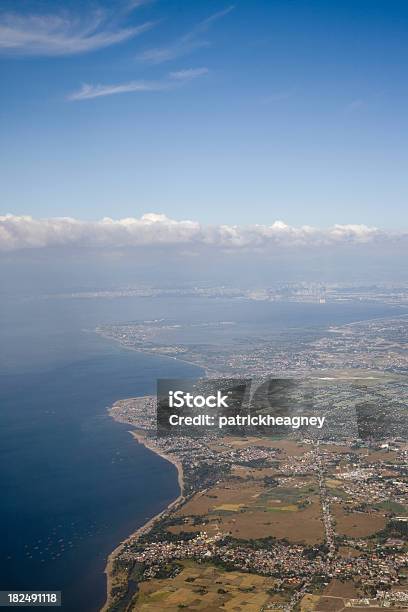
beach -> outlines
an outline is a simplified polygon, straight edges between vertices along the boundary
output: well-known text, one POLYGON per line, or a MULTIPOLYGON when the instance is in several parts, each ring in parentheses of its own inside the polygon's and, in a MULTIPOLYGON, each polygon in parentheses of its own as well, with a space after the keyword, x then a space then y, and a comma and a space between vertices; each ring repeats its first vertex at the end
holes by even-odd
MULTIPOLYGON (((141 536, 149 532, 157 520, 161 519, 165 515, 176 506, 184 501, 184 479, 182 463, 173 455, 166 454, 159 450, 158 447, 151 443, 145 434, 142 430, 131 430, 129 432, 137 442, 175 466, 177 470, 180 493, 178 497, 171 502, 160 512, 151 518, 116 547, 109 556, 107 562, 105 569, 106 579, 107 598, 101 612, 107 612, 113 601, 111 596, 113 572, 113 566, 115 558, 119 555, 125 545, 129 542, 137 540, 141 536)), ((121 420, 115 418, 109 410, 110 415, 116 420, 121 420)))

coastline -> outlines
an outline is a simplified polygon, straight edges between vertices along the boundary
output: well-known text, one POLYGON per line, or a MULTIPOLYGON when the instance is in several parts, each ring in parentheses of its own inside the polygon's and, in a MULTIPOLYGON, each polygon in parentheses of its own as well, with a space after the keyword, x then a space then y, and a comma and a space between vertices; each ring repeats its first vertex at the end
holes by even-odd
MULTIPOLYGON (((182 463, 174 456, 165 454, 154 445, 150 443, 148 438, 144 435, 143 430, 134 429, 129 431, 136 441, 175 466, 177 470, 180 493, 177 498, 171 502, 160 512, 151 518, 145 523, 121 542, 118 545, 108 556, 104 572, 106 576, 106 600, 100 612, 107 612, 112 602, 111 594, 112 584, 112 573, 114 560, 128 542, 138 538, 149 531, 156 521, 178 504, 184 501, 184 477, 182 463)), ((209 376, 210 372, 207 367, 201 364, 188 361, 177 356, 169 355, 168 354, 125 345, 116 339, 100 331, 96 331, 97 335, 119 346, 122 350, 126 350, 153 355, 169 359, 176 360, 201 369, 205 376, 209 376)), ((112 405, 108 412, 113 419, 124 424, 125 421, 118 419, 111 412, 112 405)))
MULTIPOLYGON (((150 519, 124 540, 109 554, 104 572, 106 576, 106 600, 100 612, 107 612, 112 602, 111 594, 112 586, 113 564, 116 557, 122 550, 129 541, 137 540, 141 536, 149 532, 157 520, 161 518, 173 508, 184 500, 184 477, 182 463, 175 457, 159 451, 157 447, 150 443, 147 437, 143 434, 142 430, 129 430, 129 432, 139 444, 143 444, 147 448, 175 466, 177 470, 179 487, 180 487, 180 494, 161 511, 150 519)), ((111 415, 116 421, 115 417, 111 415)))
POLYGON ((211 377, 212 375, 217 376, 222 376, 214 370, 213 374, 211 370, 207 365, 181 358, 177 355, 170 355, 164 352, 157 351, 136 347, 131 346, 124 344, 119 340, 109 335, 99 331, 95 331, 94 333, 104 339, 119 346, 121 349, 126 350, 133 351, 138 353, 151 355, 153 356, 157 356, 161 358, 166 358, 170 360, 177 360, 177 361, 203 370, 205 377, 211 377))

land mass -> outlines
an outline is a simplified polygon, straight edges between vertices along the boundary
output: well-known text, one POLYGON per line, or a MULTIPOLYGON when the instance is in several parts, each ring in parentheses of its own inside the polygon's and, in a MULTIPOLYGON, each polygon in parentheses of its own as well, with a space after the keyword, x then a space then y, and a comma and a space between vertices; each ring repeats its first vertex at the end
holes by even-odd
POLYGON ((264 339, 256 352, 255 341, 223 345, 224 371, 213 346, 163 343, 163 323, 131 326, 111 329, 106 334, 130 348, 140 349, 149 334, 148 350, 164 355, 174 350, 205 367, 210 364, 214 375, 276 376, 295 372, 302 385, 313 393, 317 410, 325 409, 329 425, 323 432, 297 431, 284 436, 220 436, 209 434, 199 437, 157 438, 156 433, 156 405, 154 397, 119 400, 110 410, 111 417, 129 424, 136 439, 177 466, 182 493, 171 505, 114 550, 108 562, 108 597, 105 612, 153 611, 186 609, 199 610, 343 610, 391 608, 396 611, 408 608, 408 475, 407 416, 407 317, 333 327, 323 333, 304 334, 293 343, 287 338, 287 352, 268 346, 264 339))

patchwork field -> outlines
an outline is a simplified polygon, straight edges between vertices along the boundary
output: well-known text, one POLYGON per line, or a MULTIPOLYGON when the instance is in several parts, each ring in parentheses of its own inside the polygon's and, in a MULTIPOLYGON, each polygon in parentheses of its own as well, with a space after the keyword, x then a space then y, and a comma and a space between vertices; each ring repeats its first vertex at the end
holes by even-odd
POLYGON ((245 448, 249 446, 257 446, 269 448, 274 448, 280 450, 283 458, 285 455, 296 456, 301 456, 310 448, 308 445, 285 439, 269 439, 265 437, 259 438, 254 437, 242 438, 223 437, 224 445, 227 445, 233 448, 245 448))
MULTIPOLYGON (((348 612, 354 610, 367 610, 371 611, 378 610, 384 610, 384 608, 378 608, 367 605, 355 607, 352 606, 353 601, 361 599, 361 593, 359 593, 354 585, 353 581, 349 581, 343 582, 334 578, 321 594, 317 595, 307 594, 302 598, 300 608, 301 612, 348 612)), ((393 607, 394 612, 399 609, 393 607)))
POLYGON ((184 519, 183 523, 169 527, 169 531, 175 533, 197 531, 205 524, 205 529, 210 535, 218 531, 228 532, 236 538, 255 539, 271 536, 278 538, 286 538, 290 541, 311 544, 322 543, 324 534, 317 484, 312 477, 288 478, 288 486, 282 487, 276 486, 268 487, 258 479, 231 479, 195 496, 176 513, 175 517, 184 519))
POLYGON ((231 476, 243 479, 247 479, 262 480, 266 477, 273 477, 277 475, 277 468, 273 467, 256 468, 241 466, 238 465, 233 467, 231 471, 231 476))
POLYGON ((258 612, 262 607, 269 603, 282 601, 281 597, 270 592, 275 585, 275 579, 238 572, 225 572, 211 565, 197 564, 193 562, 182 562, 183 569, 174 579, 156 579, 141 583, 140 591, 133 609, 142 612, 161 612, 165 610, 171 612, 178 612, 183 608, 211 612, 221 610, 235 612, 258 612))
MULTIPOLYGON (((181 610, 247 612, 288 608, 298 612, 347 612, 391 608, 396 612, 402 609, 408 583, 406 555, 408 548, 404 518, 408 513, 408 487, 406 483, 407 445, 391 440, 386 444, 355 442, 340 445, 309 440, 298 443, 294 439, 239 438, 226 437, 218 439, 211 438, 202 448, 195 439, 192 449, 186 447, 186 441, 178 441, 171 452, 180 458, 184 473, 185 497, 154 524, 152 531, 126 545, 111 585, 123 602, 111 612, 181 610)), ((165 449, 174 447, 167 441, 165 449)))

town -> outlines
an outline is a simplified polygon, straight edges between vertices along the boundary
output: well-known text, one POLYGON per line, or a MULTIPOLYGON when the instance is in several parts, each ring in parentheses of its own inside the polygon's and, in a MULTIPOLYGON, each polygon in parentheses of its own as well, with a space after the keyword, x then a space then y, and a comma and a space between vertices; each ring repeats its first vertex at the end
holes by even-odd
MULTIPOLYGON (((407 398, 405 341, 408 321, 405 317, 330 328, 325 332, 296 339, 283 359, 263 341, 257 351, 252 343, 223 345, 226 368, 214 367, 212 347, 179 346, 190 359, 199 354, 200 366, 212 361, 208 376, 253 376, 264 382, 267 364, 269 376, 281 377, 290 373, 296 381, 290 400, 297 403, 308 397, 308 415, 324 415, 328 426, 289 429, 277 437, 252 428, 239 437, 228 432, 207 432, 199 437, 184 435, 158 437, 156 429, 156 397, 122 399, 109 410, 112 417, 131 426, 138 440, 176 464, 182 476, 182 497, 145 529, 126 540, 114 558, 109 610, 117 612, 133 609, 154 610, 155 592, 168 603, 194 601, 198 609, 206 610, 206 603, 228 609, 341 610, 391 608, 398 611, 408 608, 408 489, 407 398), (252 584, 245 581, 246 574, 254 577, 252 584)), ((141 324, 109 328, 109 334, 128 346, 138 347, 141 324)), ((148 323, 146 333, 156 338, 148 350, 167 351, 159 341, 163 325, 148 323)))

